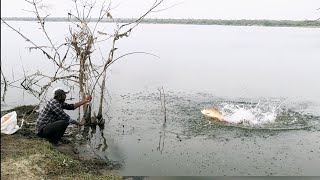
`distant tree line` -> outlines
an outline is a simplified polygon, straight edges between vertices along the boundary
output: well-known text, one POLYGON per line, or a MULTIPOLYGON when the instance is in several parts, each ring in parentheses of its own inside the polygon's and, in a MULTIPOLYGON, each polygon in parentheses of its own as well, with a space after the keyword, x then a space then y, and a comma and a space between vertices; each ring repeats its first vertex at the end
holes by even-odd
MULTIPOLYGON (((320 21, 314 20, 292 21, 294 20, 244 20, 246 19, 240 20, 226 20, 204 19, 154 19, 150 18, 148 19, 143 19, 141 23, 158 24, 184 24, 207 25, 219 25, 242 26, 264 26, 287 27, 320 27, 320 21)), ((8 21, 37 21, 37 19, 32 17, 4 17, 1 19, 8 21)), ((48 17, 45 21, 61 22, 65 22, 70 21, 70 19, 61 17, 48 17)), ((117 22, 122 23, 126 23, 131 22, 135 19, 131 18, 114 18, 117 22)), ((111 19, 103 19, 99 22, 111 22, 111 19)), ((100 20, 97 18, 92 18, 90 22, 94 22, 100 20)), ((76 20, 71 20, 74 21, 76 20)))

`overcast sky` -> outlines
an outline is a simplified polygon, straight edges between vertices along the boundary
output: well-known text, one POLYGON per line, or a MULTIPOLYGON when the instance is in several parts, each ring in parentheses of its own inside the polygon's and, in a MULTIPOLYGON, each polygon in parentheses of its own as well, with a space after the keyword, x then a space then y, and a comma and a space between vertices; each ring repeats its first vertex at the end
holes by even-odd
MULTIPOLYGON (((177 5, 164 11, 153 13, 148 16, 150 18, 194 18, 217 19, 275 19, 277 20, 282 19, 295 20, 318 19, 320 16, 320 4, 320 0, 165 0, 161 7, 164 8, 177 4, 177 5)), ((113 7, 117 6, 112 13, 115 18, 126 18, 137 17, 143 13, 155 0, 112 0, 113 7)), ((32 6, 23 0, 1 0, 1 17, 20 17, 33 16, 33 14, 22 10, 24 9, 31 10, 32 6)), ((40 3, 43 4, 42 9, 49 13, 51 17, 67 17, 67 12, 73 11, 73 0, 44 0, 40 3)), ((97 5, 102 4, 103 0, 97 0, 97 5)))

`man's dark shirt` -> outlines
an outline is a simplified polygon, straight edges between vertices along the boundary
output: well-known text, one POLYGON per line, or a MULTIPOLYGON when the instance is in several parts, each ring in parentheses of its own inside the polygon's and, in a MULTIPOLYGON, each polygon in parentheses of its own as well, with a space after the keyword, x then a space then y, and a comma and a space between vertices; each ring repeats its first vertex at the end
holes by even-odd
POLYGON ((63 109, 70 110, 74 110, 74 104, 60 103, 55 99, 50 99, 39 113, 39 116, 37 120, 37 129, 38 133, 46 126, 51 123, 60 120, 64 120, 68 122, 72 121, 71 120, 70 116, 63 111, 63 109))

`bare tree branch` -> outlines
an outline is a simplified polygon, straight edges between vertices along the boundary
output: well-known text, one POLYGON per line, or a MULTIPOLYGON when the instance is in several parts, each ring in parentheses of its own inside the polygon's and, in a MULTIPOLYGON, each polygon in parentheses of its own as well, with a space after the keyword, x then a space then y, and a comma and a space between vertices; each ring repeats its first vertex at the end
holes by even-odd
POLYGON ((60 55, 57 50, 57 49, 53 43, 47 32, 45 28, 45 19, 50 15, 47 15, 43 18, 42 19, 38 10, 37 4, 41 2, 43 0, 38 1, 34 0, 31 2, 27 0, 24 0, 27 2, 33 5, 35 10, 34 12, 37 18, 38 19, 42 29, 44 33, 55 52, 53 59, 56 61, 55 58, 57 55, 60 63, 61 63, 60 55))
POLYGON ((58 67, 59 65, 53 57, 48 53, 40 46, 37 45, 32 41, 16 29, 14 28, 1 18, 2 22, 8 26, 10 28, 17 33, 28 42, 29 42, 36 48, 43 52, 43 55, 44 53, 47 57, 49 59, 53 60, 58 67))
POLYGON ((4 103, 5 101, 5 99, 6 93, 8 89, 8 83, 4 74, 2 70, 2 61, 1 64, 1 78, 2 76, 1 85, 1 89, 3 89, 3 91, 1 99, 4 103))
MULTIPOLYGON (((92 95, 96 92, 100 93, 100 99, 98 117, 102 116, 102 103, 106 98, 103 93, 108 90, 105 89, 107 69, 115 62, 127 56, 135 54, 145 54, 157 57, 156 55, 145 52, 134 52, 126 53, 117 57, 116 54, 118 47, 116 47, 118 41, 123 38, 128 37, 135 27, 137 27, 146 16, 151 12, 155 12, 157 8, 164 0, 155 0, 153 4, 144 14, 134 21, 120 25, 116 22, 111 13, 112 8, 110 1, 107 5, 105 2, 99 7, 99 16, 97 22, 88 26, 91 21, 91 15, 96 7, 96 2, 82 1, 74 0, 74 15, 72 11, 68 12, 69 34, 65 39, 65 42, 57 43, 49 36, 46 25, 46 19, 49 15, 42 16, 40 13, 41 8, 39 4, 42 0, 25 0, 33 7, 33 11, 25 10, 34 14, 38 20, 44 35, 49 44, 46 46, 38 45, 31 40, 18 30, 10 25, 2 19, 1 20, 11 29, 17 33, 28 42, 33 45, 28 50, 39 50, 46 55, 48 59, 54 63, 54 71, 46 74, 40 70, 27 74, 23 68, 24 77, 14 82, 16 83, 20 82, 20 86, 28 92, 39 99, 43 99, 46 95, 48 90, 55 83, 60 81, 71 88, 79 88, 79 97, 84 98, 87 94, 92 95), (108 27, 111 24, 115 28, 109 32, 104 32, 100 28, 100 23, 105 19, 109 19, 113 23, 107 23, 108 27), (99 50, 101 58, 97 58, 92 56, 96 49, 99 50), (47 50, 48 47, 53 51, 51 56, 47 50), (99 84, 101 92, 95 87, 99 84)), ((84 105, 82 112, 87 112, 84 105)), ((6 79, 3 74, 1 79, 6 79)), ((79 109, 79 118, 81 113, 79 109)), ((6 88, 9 84, 7 82, 6 88)))

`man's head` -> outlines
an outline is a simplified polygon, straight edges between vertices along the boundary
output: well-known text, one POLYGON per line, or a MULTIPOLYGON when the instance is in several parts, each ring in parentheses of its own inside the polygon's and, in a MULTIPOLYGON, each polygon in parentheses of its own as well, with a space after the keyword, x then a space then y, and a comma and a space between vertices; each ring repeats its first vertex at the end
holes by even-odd
POLYGON ((66 98, 66 94, 69 93, 68 91, 60 87, 58 87, 53 90, 54 98, 55 99, 59 102, 62 103, 64 102, 66 98))

